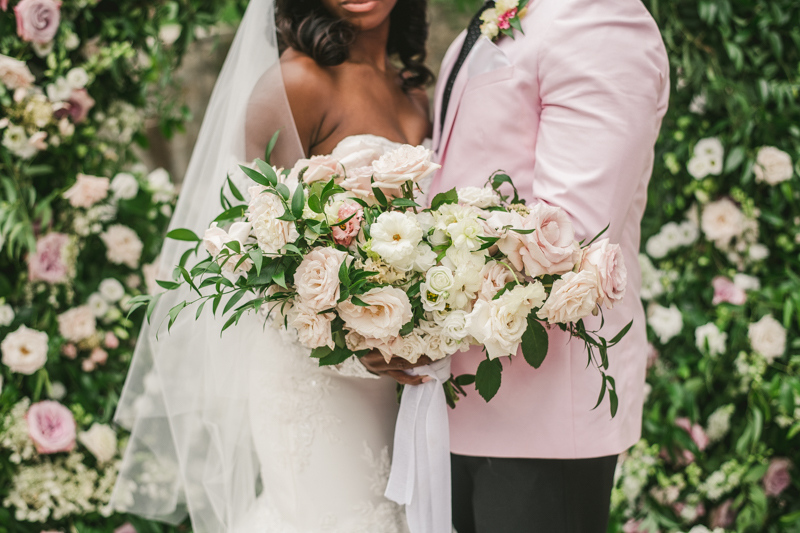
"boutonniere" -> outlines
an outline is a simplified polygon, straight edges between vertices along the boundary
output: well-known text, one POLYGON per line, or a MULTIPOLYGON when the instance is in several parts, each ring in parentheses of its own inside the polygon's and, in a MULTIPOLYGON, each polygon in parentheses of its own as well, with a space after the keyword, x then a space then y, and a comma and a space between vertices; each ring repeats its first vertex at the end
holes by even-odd
POLYGON ((496 0, 494 8, 486 9, 481 16, 482 23, 480 28, 482 34, 491 40, 496 41, 501 33, 514 39, 514 29, 525 35, 521 25, 521 21, 527 13, 527 5, 530 0, 496 0))

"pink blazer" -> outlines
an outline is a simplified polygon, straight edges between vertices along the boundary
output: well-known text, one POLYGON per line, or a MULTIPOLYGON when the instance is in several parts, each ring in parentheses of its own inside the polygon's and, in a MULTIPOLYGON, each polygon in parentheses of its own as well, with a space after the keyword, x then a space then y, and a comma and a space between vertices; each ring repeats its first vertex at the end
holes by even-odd
MULTIPOLYGON (((640 439, 647 352, 645 316, 639 296, 641 280, 637 257, 640 245, 640 223, 646 206, 647 188, 654 161, 654 147, 669 100, 669 65, 659 30, 640 0, 532 0, 523 23, 525 35, 500 39, 496 45, 484 38, 476 46, 457 77, 443 129, 439 127, 443 87, 463 42, 464 34, 452 45, 445 58, 436 97, 434 148, 442 168, 431 183, 431 195, 459 186, 482 186, 493 171, 503 169, 511 176, 528 204, 541 201, 564 208, 572 217, 578 239, 591 238, 610 223, 609 239, 622 247, 628 271, 628 290, 623 302, 605 314, 604 336, 609 339, 633 318, 634 324, 626 338, 610 354, 610 374, 615 378, 620 401, 618 415, 612 420, 607 400, 594 411, 602 380, 595 368, 588 368, 585 347, 557 330, 550 333, 550 351, 541 369, 533 370, 522 358, 504 359, 503 384, 497 396, 488 404, 472 389, 450 414, 452 452, 462 455, 529 458, 591 458, 621 453, 640 439)), ((453 373, 473 373, 485 355, 477 348, 453 358, 453 373)), ((588 329, 599 328, 599 319, 589 318, 588 329)))

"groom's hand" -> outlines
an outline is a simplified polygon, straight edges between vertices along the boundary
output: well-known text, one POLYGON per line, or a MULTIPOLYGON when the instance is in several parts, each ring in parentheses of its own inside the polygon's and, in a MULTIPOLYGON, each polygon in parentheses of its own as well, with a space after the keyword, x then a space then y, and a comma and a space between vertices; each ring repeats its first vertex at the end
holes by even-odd
POLYGON ((419 385, 430 379, 425 376, 411 376, 404 371, 410 369, 427 365, 433 362, 426 356, 421 356, 417 363, 411 363, 399 357, 394 357, 387 363, 381 353, 377 350, 373 350, 368 354, 363 356, 360 360, 367 370, 377 375, 387 375, 404 385, 419 385))

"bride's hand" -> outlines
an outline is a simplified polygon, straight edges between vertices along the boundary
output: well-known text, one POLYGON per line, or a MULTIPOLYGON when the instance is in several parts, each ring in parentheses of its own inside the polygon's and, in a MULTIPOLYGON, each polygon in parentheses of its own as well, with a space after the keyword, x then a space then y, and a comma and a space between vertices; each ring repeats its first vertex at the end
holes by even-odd
POLYGON ((421 356, 417 363, 413 364, 399 357, 394 357, 387 363, 381 353, 377 350, 373 350, 368 354, 360 358, 360 360, 367 370, 378 375, 388 375, 400 383, 406 385, 419 385, 429 380, 427 376, 416 376, 405 373, 406 370, 427 365, 433 362, 426 356, 421 356))

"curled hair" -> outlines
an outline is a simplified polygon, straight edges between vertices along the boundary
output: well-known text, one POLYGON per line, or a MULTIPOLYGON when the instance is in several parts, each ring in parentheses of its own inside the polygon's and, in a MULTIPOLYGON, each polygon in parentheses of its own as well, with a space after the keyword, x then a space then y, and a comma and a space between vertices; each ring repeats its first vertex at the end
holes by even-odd
MULTIPOLYGON (((309 56, 322 66, 337 66, 347 60, 350 46, 356 37, 357 29, 346 21, 336 17, 327 11, 320 0, 277 0, 276 20, 281 43, 309 56)), ((403 90, 423 87, 433 80, 433 73, 424 65, 427 55, 426 44, 428 36, 427 9, 427 0, 399 0, 390 15, 390 28, 387 51, 390 57, 397 57, 402 65, 403 90)))

